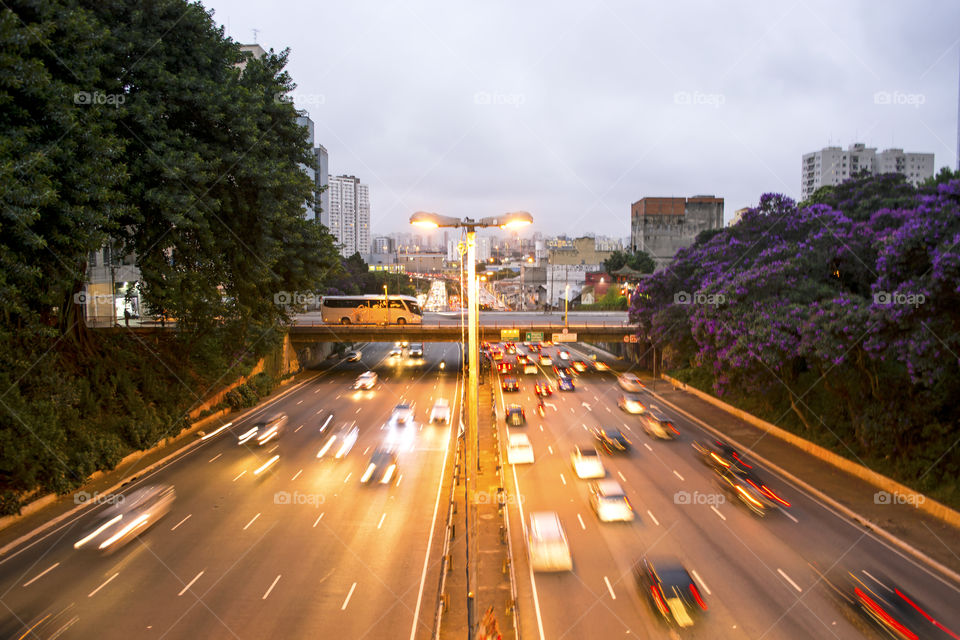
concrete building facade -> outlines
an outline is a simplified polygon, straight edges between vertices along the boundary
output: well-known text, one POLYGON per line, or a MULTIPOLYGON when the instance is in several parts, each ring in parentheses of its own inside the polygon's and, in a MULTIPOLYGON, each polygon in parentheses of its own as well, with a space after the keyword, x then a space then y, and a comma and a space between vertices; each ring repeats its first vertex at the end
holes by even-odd
POLYGON ((631 205, 631 237, 630 244, 633 251, 646 251, 659 266, 669 263, 673 258, 678 250, 691 245, 699 233, 706 230, 723 228, 724 199, 709 195, 698 195, 690 198, 678 197, 645 197, 631 205))
POLYGON ((600 241, 593 237, 581 237, 573 240, 559 239, 549 244, 548 260, 551 265, 600 265, 613 254, 614 249, 607 239, 600 241))
POLYGON ((348 257, 357 251, 362 255, 370 254, 370 211, 368 186, 360 182, 358 178, 346 175, 336 176, 331 175, 329 179, 330 223, 328 227, 340 246, 342 255, 348 257))
POLYGON ((840 184, 854 175, 863 171, 873 174, 896 173, 904 175, 909 182, 915 185, 933 176, 934 168, 934 153, 905 152, 898 148, 887 149, 877 154, 876 148, 868 148, 862 143, 853 143, 845 150, 838 146, 827 147, 817 151, 803 154, 801 164, 801 200, 806 200, 820 187, 840 184))
POLYGON ((314 153, 317 165, 315 187, 317 206, 319 207, 318 216, 320 223, 329 228, 330 206, 329 181, 329 160, 328 153, 324 146, 317 144, 314 148, 314 153))

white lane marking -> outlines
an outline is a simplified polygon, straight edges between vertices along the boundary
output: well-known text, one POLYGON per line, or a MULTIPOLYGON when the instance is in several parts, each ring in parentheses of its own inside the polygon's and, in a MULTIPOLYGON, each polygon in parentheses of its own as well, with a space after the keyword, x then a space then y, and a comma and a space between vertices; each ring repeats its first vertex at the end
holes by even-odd
POLYGON ((265 600, 269 595, 281 577, 282 574, 278 574, 278 575, 262 597, 262 600, 265 600))
POLYGON ((294 433, 298 432, 303 426, 305 425, 301 424, 294 430, 294 433))
POLYGON ((357 584, 358 583, 354 582, 351 587, 341 607, 341 610, 345 610, 354 591, 357 584))
POLYGON ((711 509, 723 520, 725 521, 726 519, 724 515, 713 505, 711 505, 711 509))
POLYGON ((706 592, 707 595, 712 595, 710 590, 696 571, 697 570, 691 570, 691 573, 700 585, 702 589, 706 592))
POLYGON ((300 469, 293 477, 291 480, 292 481, 296 480, 302 473, 304 469, 300 469))
POLYGON ((233 481, 236 481, 246 473, 246 470, 244 470, 234 478, 233 481))
POLYGON ((381 518, 377 526, 378 531, 381 527, 383 523, 386 516, 386 514, 384 513, 381 518))
POLYGON ((550 447, 548 444, 548 450, 550 454, 553 454, 553 450, 551 445, 550 447))
POLYGON ((113 580, 119 575, 119 572, 115 573, 103 583, 87 595, 88 599, 89 598, 96 594, 99 591, 113 580))
POLYGON ((585 524, 580 514, 578 512, 577 517, 577 518, 582 529, 585 530, 585 524))
POLYGON ((260 517, 261 513, 257 513, 243 528, 243 530, 245 530, 250 527, 253 523, 255 521, 260 517))
POLYGON ((684 477, 678 472, 675 470, 673 470, 674 475, 675 475, 682 481, 684 481, 684 477))
POLYGON ((317 519, 315 521, 313 525, 314 528, 318 525, 321 519, 323 518, 324 514, 325 513, 321 513, 317 519))
POLYGON ((171 532, 175 530, 182 524, 192 516, 192 514, 189 514, 171 528, 171 532))
POLYGON ((571 407, 570 410, 573 413, 575 413, 575 409, 571 407))
POLYGON ((222 453, 221 453, 219 454, 218 454, 209 460, 208 459, 208 463, 215 461, 217 459, 222 456, 222 453))
POLYGON ((644 443, 644 445, 648 450, 652 452, 653 450, 651 446, 647 443, 644 443))
POLYGON ((795 523, 799 523, 799 520, 791 514, 782 508, 779 508, 781 512, 795 523))
POLYGON ((322 389, 322 387, 318 387, 314 392, 314 394, 319 393, 322 389))
POLYGON ((623 482, 626 482, 626 479, 622 473, 623 472, 617 471, 618 474, 620 478, 623 482))
POLYGON ((782 569, 778 568, 777 570, 780 575, 795 588, 798 592, 802 592, 802 590, 782 569))
POLYGON ((369 445, 364 451, 362 455, 366 455, 370 448, 369 445))
POLYGON ((303 403, 303 400, 301 400, 296 403, 297 407, 298 406, 303 403))
POLYGON ((200 571, 177 595, 179 597, 189 590, 192 585, 204 574, 204 571, 200 571))
POLYGON ((605 407, 607 411, 612 413, 611 409, 609 407, 605 407))
POLYGON ((22 585, 24 587, 28 586, 59 566, 61 564, 58 562, 42 572, 32 579, 22 585))
POLYGON ((356 410, 355 414, 357 414, 361 411, 362 407, 356 410))
POLYGON ((616 596, 614 592, 611 584, 607 576, 604 576, 604 581, 611 596, 611 598, 615 600, 616 596))
POLYGON ((566 481, 563 473, 560 473, 560 477, 563 484, 564 485, 568 484, 567 483, 566 481))
POLYGON ((270 454, 274 452, 279 446, 279 444, 275 445, 271 448, 271 449, 267 451, 267 454, 270 454))
POLYGON ((660 523, 650 510, 647 510, 647 512, 652 521, 658 526, 660 526, 660 523))
POLYGON ((544 431, 542 423, 541 425, 539 425, 540 430, 543 431, 544 431))
POLYGON ((323 409, 318 409, 320 410, 316 411, 315 415, 318 415, 323 412, 323 409))
POLYGON ((352 475, 352 472, 349 472, 346 477, 344 481, 344 484, 347 483, 352 475))
POLYGON ((403 477, 403 476, 401 473, 398 477, 395 487, 398 487, 403 477))
POLYGON ((335 399, 340 399, 342 397, 342 393, 340 394, 338 394, 335 399))

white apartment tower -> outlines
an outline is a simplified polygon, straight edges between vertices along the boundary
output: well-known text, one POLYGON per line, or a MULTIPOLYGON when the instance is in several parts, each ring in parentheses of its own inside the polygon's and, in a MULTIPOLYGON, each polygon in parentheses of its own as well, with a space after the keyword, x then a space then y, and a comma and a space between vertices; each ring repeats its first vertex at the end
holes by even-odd
POLYGON ((348 257, 357 252, 364 256, 370 253, 370 211, 368 186, 362 183, 354 176, 331 176, 329 178, 329 230, 340 246, 342 255, 348 257))
POLYGON ((806 200, 821 186, 838 185, 858 172, 866 171, 872 174, 899 173, 905 176, 908 182, 915 185, 933 176, 934 168, 934 153, 905 153, 903 149, 891 148, 878 153, 876 148, 868 148, 862 143, 854 143, 845 150, 838 146, 826 148, 802 155, 801 178, 801 200, 806 200))

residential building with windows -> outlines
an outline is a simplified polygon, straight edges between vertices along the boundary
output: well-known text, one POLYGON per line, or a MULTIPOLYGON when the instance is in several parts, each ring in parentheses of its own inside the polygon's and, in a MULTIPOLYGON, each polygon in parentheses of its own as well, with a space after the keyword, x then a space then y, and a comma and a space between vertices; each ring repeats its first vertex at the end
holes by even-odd
POLYGON ((358 178, 346 175, 336 176, 330 175, 329 180, 330 222, 327 226, 339 245, 342 256, 349 257, 358 251, 362 256, 370 253, 370 210, 368 186, 360 182, 358 178))
POLYGON ((909 183, 916 185, 933 176, 934 170, 934 153, 905 152, 898 148, 887 149, 877 154, 877 148, 868 148, 862 143, 853 143, 845 150, 838 146, 827 147, 817 151, 803 154, 801 164, 801 200, 807 200, 819 187, 836 185, 861 172, 873 174, 896 173, 903 174, 909 183))

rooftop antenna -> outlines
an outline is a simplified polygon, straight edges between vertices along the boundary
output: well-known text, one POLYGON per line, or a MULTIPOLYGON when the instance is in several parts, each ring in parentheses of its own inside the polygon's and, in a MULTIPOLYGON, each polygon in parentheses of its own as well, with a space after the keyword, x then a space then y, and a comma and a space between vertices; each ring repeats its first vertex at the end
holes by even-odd
POLYGON ((257 42, 257 37, 260 30, 255 28, 253 29, 252 30, 253 34, 253 38, 255 45, 257 42))

